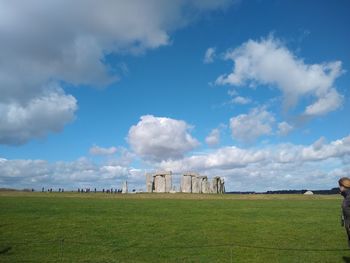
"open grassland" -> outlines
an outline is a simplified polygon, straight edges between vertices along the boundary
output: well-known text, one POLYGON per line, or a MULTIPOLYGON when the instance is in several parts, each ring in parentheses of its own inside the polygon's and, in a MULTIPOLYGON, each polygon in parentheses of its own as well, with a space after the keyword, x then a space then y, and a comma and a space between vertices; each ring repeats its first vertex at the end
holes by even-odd
POLYGON ((168 194, 131 194, 127 195, 94 193, 46 193, 0 192, 0 262, 333 262, 350 262, 350 252, 347 247, 345 230, 339 226, 341 196, 266 195, 214 195, 168 194))

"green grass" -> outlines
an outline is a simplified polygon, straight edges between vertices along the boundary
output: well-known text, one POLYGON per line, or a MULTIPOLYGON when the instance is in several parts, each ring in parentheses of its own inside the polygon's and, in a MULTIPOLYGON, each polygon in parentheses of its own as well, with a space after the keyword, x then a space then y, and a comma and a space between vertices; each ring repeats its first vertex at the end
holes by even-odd
POLYGON ((147 194, 122 195, 63 193, 42 193, 0 192, 0 262, 350 262, 350 253, 347 249, 346 234, 339 221, 341 196, 266 195, 201 195, 171 194, 167 195, 147 194))

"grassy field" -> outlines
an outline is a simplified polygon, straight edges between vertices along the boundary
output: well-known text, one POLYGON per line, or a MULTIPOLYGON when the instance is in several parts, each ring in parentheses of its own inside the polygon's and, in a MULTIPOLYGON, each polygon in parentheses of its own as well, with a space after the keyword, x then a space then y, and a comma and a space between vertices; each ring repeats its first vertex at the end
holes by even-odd
POLYGON ((78 193, 46 193, 0 192, 0 262, 333 262, 350 262, 350 250, 347 249, 346 234, 339 221, 341 196, 268 195, 222 195, 144 194, 116 195, 97 193, 82 194, 78 193))

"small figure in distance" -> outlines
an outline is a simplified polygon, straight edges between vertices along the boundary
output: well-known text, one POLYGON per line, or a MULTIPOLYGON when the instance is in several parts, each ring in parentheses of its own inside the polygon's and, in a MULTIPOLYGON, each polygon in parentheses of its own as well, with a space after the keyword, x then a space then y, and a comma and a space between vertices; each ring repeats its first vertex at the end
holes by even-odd
POLYGON ((338 180, 339 185, 340 193, 344 198, 342 204, 341 225, 344 226, 347 234, 348 240, 348 245, 350 249, 350 178, 345 177, 343 177, 338 180))

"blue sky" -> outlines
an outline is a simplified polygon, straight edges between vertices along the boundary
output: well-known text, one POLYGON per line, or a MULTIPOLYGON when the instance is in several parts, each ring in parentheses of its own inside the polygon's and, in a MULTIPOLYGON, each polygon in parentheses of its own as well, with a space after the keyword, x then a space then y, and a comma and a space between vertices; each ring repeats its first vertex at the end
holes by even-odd
POLYGON ((132 188, 144 188, 144 172, 169 169, 177 175, 192 170, 211 177, 218 175, 224 177, 227 190, 319 189, 335 187, 339 177, 349 176, 350 160, 349 51, 350 35, 348 30, 350 5, 347 1, 210 1, 182 0, 169 2, 157 1, 116 1, 112 4, 90 0, 65 4, 58 1, 28 1, 27 6, 15 1, 0 1, 0 50, 0 186, 17 188, 30 187, 120 187, 122 181, 128 180, 132 188))

